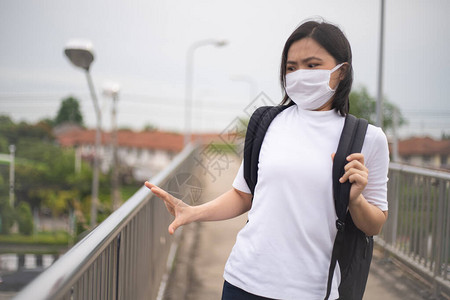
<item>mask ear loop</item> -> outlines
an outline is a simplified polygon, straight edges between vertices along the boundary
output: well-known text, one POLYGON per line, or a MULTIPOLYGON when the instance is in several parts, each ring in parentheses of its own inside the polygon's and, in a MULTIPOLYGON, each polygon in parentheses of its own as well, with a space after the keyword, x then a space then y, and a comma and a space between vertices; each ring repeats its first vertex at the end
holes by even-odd
POLYGON ((334 72, 339 69, 342 65, 346 64, 346 62, 344 62, 342 63, 337 65, 332 69, 330 70, 330 74, 334 72))
MULTIPOLYGON (((337 70, 343 65, 347 63, 348 62, 343 62, 343 63, 337 65, 332 69, 331 69, 329 74, 330 74, 331 77, 331 74, 337 70)), ((334 92, 336 91, 339 85, 340 81, 339 81, 335 88, 333 90, 330 86, 330 89, 334 92)))
MULTIPOLYGON (((331 74, 337 70, 342 66, 345 64, 347 64, 347 62, 343 62, 343 63, 337 65, 332 69, 331 69, 329 74, 330 74, 331 77, 331 74)), ((339 81, 335 88, 336 89, 332 89, 330 90, 336 91, 339 85, 340 81, 339 81)))

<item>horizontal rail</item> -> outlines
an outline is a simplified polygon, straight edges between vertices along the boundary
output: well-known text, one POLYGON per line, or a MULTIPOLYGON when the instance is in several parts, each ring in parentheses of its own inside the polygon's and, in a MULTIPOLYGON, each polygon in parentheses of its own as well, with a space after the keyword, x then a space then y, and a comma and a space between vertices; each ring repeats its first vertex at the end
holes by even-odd
POLYGON ((392 171, 400 171, 406 173, 420 175, 437 178, 441 179, 450 180, 450 173, 445 171, 436 170, 423 168, 421 167, 413 166, 404 164, 396 163, 391 162, 389 165, 389 169, 392 171))
MULTIPOLYGON (((172 238, 167 232, 167 227, 171 222, 162 201, 150 201, 153 195, 144 185, 118 209, 114 212, 83 239, 62 256, 50 267, 22 290, 14 299, 20 300, 63 299, 126 299, 155 299, 159 288, 159 284, 166 268, 166 261, 169 251, 172 238)), ((152 179, 153 184, 163 186, 178 172, 190 172, 194 164, 192 158, 196 150, 195 146, 190 145, 175 157, 169 166, 152 179)))

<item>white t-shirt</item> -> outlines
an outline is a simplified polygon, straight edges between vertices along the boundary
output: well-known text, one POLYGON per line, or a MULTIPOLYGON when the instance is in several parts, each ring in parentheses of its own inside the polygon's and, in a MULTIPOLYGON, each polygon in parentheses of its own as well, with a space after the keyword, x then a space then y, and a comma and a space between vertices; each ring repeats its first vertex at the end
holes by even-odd
MULTIPOLYGON (((323 299, 326 293, 326 285, 333 244, 337 231, 335 224, 337 217, 335 212, 332 188, 332 163, 331 154, 336 151, 345 120, 337 111, 307 111, 293 105, 282 112, 274 119, 266 133, 261 149, 259 159, 258 180, 251 209, 248 215, 249 221, 239 233, 235 244, 225 267, 224 278, 230 283, 253 294, 276 299, 323 299)), ((389 157, 386 137, 380 128, 369 125, 362 150, 369 173, 368 183, 363 193, 368 202, 378 207, 383 211, 387 211, 387 176, 389 157)), ((251 193, 243 176, 242 164, 233 183, 234 188, 247 193, 251 193)), ((330 299, 337 299, 340 274, 338 266, 335 272, 330 299)))

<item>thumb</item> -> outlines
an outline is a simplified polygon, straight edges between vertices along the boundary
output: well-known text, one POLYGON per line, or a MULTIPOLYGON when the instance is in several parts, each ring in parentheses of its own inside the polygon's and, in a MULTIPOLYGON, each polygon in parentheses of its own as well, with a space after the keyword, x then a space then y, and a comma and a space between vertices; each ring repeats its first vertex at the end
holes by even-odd
POLYGON ((336 153, 332 153, 331 156, 332 161, 334 162, 334 158, 336 153))
POLYGON ((171 235, 173 235, 174 234, 176 230, 179 226, 178 222, 176 220, 174 221, 169 225, 168 230, 171 235))

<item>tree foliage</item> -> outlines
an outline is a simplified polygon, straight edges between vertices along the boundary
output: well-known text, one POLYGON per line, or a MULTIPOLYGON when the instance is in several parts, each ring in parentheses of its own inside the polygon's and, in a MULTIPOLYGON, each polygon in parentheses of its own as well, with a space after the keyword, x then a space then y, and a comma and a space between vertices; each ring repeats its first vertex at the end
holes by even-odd
MULTIPOLYGON (((358 117, 366 119, 372 124, 376 124, 376 100, 370 95, 365 87, 361 87, 350 92, 350 113, 358 117)), ((383 109, 383 129, 388 130, 392 129, 394 125, 394 111, 397 109, 399 126, 400 126, 406 123, 406 121, 403 117, 398 107, 384 98, 383 109)))
POLYGON ((81 126, 83 126, 83 119, 82 115, 80 111, 79 101, 76 98, 72 97, 68 97, 63 100, 59 109, 56 117, 54 121, 54 125, 60 125, 64 123, 72 123, 77 124, 81 126))
POLYGON ((154 131, 158 130, 158 127, 156 125, 149 123, 148 122, 145 126, 144 124, 143 131, 154 131))
POLYGON ((0 198, 0 234, 8 234, 10 233, 10 229, 14 222, 14 212, 10 205, 9 201, 9 197, 3 195, 7 195, 8 188, 8 183, 6 183, 4 179, 0 175, 0 193, 2 196, 0 198))
POLYGON ((26 235, 31 235, 33 232, 33 218, 30 206, 27 202, 22 202, 18 205, 17 210, 17 218, 19 230, 20 233, 26 235))
MULTIPOLYGON (((80 172, 75 171, 75 150, 64 148, 59 146, 53 134, 53 127, 67 122, 83 126, 83 119, 80 109, 79 101, 73 97, 68 97, 62 100, 61 105, 54 119, 45 119, 31 125, 25 122, 16 123, 8 116, 0 115, 0 153, 9 154, 9 145, 16 145, 15 160, 14 204, 12 208, 9 202, 9 162, 0 162, 0 233, 8 234, 15 220, 23 232, 29 233, 33 229, 31 211, 36 208, 45 213, 50 213, 56 217, 73 210, 77 220, 76 226, 81 231, 87 229, 90 218, 92 183, 92 169, 89 162, 83 161, 80 172)), ((99 190, 98 221, 105 219, 111 212, 110 183, 109 174, 100 174, 99 181, 99 190)), ((150 125, 146 130, 155 130, 156 128, 150 125)), ((130 186, 136 184, 129 182, 130 186)))
MULTIPOLYGON (((35 124, 28 124, 24 122, 16 124, 8 117, 0 115, 0 153, 9 153, 8 146, 12 144, 16 145, 15 162, 15 184, 14 189, 16 206, 11 208, 9 204, 9 163, 0 165, 0 214, 2 225, 1 229, 2 233, 8 233, 13 221, 11 217, 19 208, 18 203, 25 203, 30 207, 52 212, 55 216, 67 213, 70 208, 83 210, 76 213, 87 217, 82 219, 89 220, 89 205, 83 203, 90 203, 92 171, 88 163, 82 163, 81 172, 75 173, 75 155, 74 150, 61 148, 56 142, 52 133, 51 124, 47 121, 41 121, 35 124)), ((100 179, 101 187, 100 192, 108 191, 108 182, 104 174, 100 179)), ((108 200, 107 192, 100 195, 108 200)))

